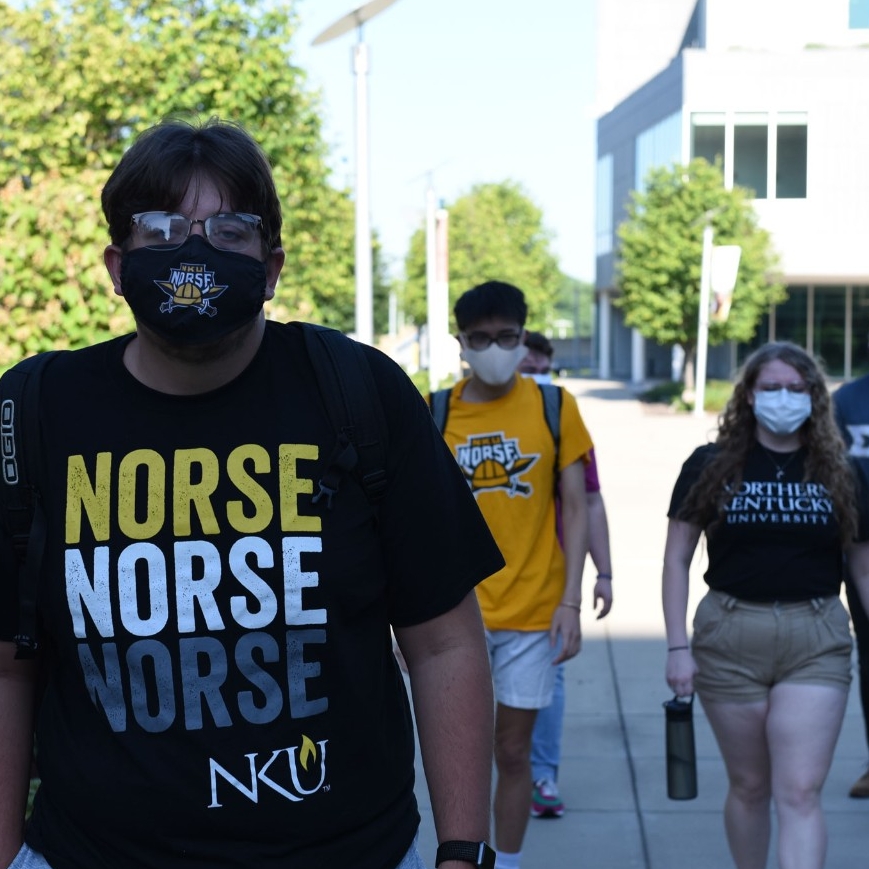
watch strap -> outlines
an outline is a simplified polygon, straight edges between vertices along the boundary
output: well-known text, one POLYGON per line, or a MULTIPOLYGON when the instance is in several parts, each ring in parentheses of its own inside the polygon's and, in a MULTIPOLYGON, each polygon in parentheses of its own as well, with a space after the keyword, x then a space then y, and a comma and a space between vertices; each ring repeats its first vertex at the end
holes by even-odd
POLYGON ((435 866, 439 866, 444 861, 453 860, 465 862, 481 869, 494 869, 495 861, 495 853, 484 840, 478 842, 458 840, 452 840, 441 843, 437 848, 435 866))

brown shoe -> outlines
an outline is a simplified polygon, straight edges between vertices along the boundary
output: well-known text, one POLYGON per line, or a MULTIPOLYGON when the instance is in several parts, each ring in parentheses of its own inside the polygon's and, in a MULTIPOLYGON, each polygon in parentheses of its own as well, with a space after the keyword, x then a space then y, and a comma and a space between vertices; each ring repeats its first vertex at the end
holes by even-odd
POLYGON ((853 798, 869 798, 869 768, 854 784, 849 791, 849 796, 853 798))

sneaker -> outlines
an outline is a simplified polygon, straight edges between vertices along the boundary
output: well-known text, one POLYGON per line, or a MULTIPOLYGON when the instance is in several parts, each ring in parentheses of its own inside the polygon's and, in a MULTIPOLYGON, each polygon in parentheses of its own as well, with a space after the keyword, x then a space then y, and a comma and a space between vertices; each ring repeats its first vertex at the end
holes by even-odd
POLYGON ((853 798, 869 798, 869 768, 855 783, 854 783, 849 792, 849 796, 853 798))
POLYGON ((550 779, 544 778, 535 782, 532 795, 531 816, 537 818, 561 818, 564 814, 564 805, 560 798, 556 784, 550 779))

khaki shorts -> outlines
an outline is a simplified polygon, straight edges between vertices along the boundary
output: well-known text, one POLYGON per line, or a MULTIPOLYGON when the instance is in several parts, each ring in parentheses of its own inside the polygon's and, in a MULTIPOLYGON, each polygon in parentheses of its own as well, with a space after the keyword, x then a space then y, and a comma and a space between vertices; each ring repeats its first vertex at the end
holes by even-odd
POLYGON ((698 605, 693 624, 692 652, 699 671, 695 678, 695 688, 701 699, 722 702, 752 702, 766 699, 772 686, 782 682, 826 685, 847 691, 850 685, 852 641, 848 614, 838 597, 816 598, 806 602, 758 603, 743 601, 721 592, 710 590, 698 605))

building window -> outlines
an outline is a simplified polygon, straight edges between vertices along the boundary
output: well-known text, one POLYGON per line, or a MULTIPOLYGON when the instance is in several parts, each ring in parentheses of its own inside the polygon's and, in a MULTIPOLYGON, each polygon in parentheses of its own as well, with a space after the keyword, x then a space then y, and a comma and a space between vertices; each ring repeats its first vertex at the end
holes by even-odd
POLYGON ((856 286, 852 288, 851 368, 851 376, 855 377, 869 373, 869 286, 856 286))
POLYGON ((755 198, 762 199, 767 198, 768 148, 768 122, 766 113, 736 114, 734 127, 733 166, 733 184, 754 190, 755 198))
POLYGON ((812 332, 812 346, 809 350, 821 359, 827 376, 842 378, 845 374, 845 362, 846 290, 845 286, 814 287, 812 310, 813 327, 812 332))
POLYGON ((650 170, 657 167, 666 166, 679 162, 682 149, 682 131, 681 112, 676 112, 646 130, 637 137, 635 144, 635 189, 641 192, 645 191, 645 183, 650 170))
POLYGON ((725 151, 725 113, 693 113, 692 118, 691 151, 691 158, 702 158, 711 164, 719 160, 723 166, 725 151))
POLYGON ((805 286, 788 286, 787 290, 788 296, 787 300, 775 309, 775 340, 782 341, 790 341, 802 347, 807 347, 807 325, 809 288, 805 286))
POLYGON ((700 112, 691 114, 690 151, 692 158, 703 158, 712 163, 720 161, 726 187, 735 184, 753 191, 755 198, 804 199, 807 195, 807 173, 808 139, 807 112, 749 113, 700 112))
POLYGON ((862 29, 869 28, 869 0, 850 0, 849 5, 849 29, 862 29))
POLYGON ((613 154, 605 154, 598 158, 596 172, 596 252, 598 256, 610 253, 613 248, 613 226, 614 222, 613 205, 613 154))
POLYGON ((779 114, 777 118, 776 135, 776 171, 775 198, 806 198, 807 158, 807 122, 805 113, 795 114, 779 114))

